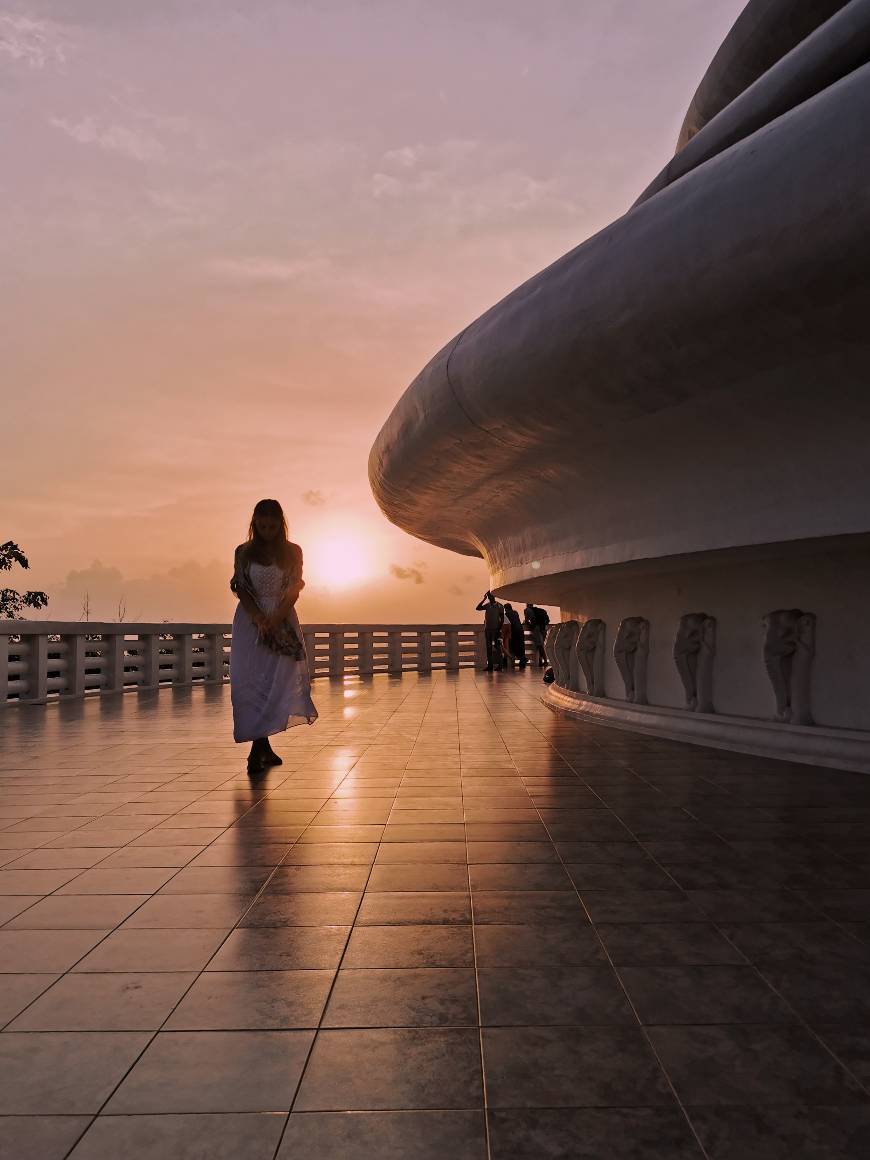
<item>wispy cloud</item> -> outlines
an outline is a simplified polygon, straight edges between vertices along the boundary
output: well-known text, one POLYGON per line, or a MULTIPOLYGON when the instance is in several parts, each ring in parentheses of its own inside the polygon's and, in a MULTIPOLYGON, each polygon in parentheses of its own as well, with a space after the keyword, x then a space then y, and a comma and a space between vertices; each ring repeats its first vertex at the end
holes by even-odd
POLYGON ((311 489, 302 493, 301 498, 302 502, 308 506, 315 507, 320 507, 325 505, 327 500, 322 491, 315 489, 311 489))
POLYGON ((429 213, 448 228, 516 221, 517 215, 545 211, 550 215, 577 214, 579 206, 563 175, 553 169, 547 177, 538 177, 527 170, 528 162, 519 146, 509 143, 485 143, 469 139, 447 139, 436 143, 407 145, 385 152, 380 158, 377 170, 369 177, 369 192, 374 201, 414 203, 414 213, 429 213))
POLYGON ((93 145, 110 152, 141 162, 162 161, 166 154, 164 145, 155 137, 146 131, 118 122, 102 123, 92 116, 87 116, 77 121, 59 117, 48 118, 51 125, 82 145, 93 145))
POLYGON ((3 11, 0 15, 0 55, 33 68, 40 69, 50 64, 63 64, 67 58, 68 46, 59 25, 22 14, 3 11))
POLYGON ((476 140, 448 139, 431 145, 417 144, 404 146, 385 152, 381 159, 381 167, 371 178, 371 192, 375 198, 425 194, 437 189, 450 177, 462 170, 479 169, 486 161, 486 152, 476 140))
POLYGON ((149 188, 143 192, 147 202, 166 225, 184 228, 188 227, 203 228, 213 224, 220 214, 220 206, 218 200, 210 195, 208 190, 191 192, 183 189, 169 188, 159 189, 149 188))
POLYGON ((468 138, 448 138, 440 142, 430 145, 419 143, 387 151, 383 156, 384 161, 392 167, 409 170, 454 168, 489 151, 483 149, 480 141, 468 138))
POLYGON ((405 567, 394 563, 390 565, 390 573, 396 578, 403 581, 408 580, 418 585, 425 583, 424 564, 419 564, 413 567, 405 567))
POLYGON ((286 260, 262 257, 223 258, 213 260, 209 266, 213 273, 226 279, 250 282, 292 282, 304 276, 322 272, 328 264, 328 258, 319 255, 291 260, 286 260))

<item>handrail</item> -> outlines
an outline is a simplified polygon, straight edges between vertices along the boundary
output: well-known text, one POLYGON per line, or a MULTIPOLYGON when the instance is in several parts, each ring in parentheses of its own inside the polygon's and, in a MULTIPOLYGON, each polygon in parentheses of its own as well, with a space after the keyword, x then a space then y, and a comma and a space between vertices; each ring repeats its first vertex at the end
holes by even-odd
MULTIPOLYGON (((232 626, 226 623, 125 623, 12 620, 0 622, 0 704, 43 704, 49 700, 194 684, 218 684, 228 680, 232 626)), ((399 674, 406 671, 427 673, 438 669, 451 671, 486 664, 483 624, 359 624, 305 624, 303 630, 311 677, 342 678, 349 675, 399 674)))

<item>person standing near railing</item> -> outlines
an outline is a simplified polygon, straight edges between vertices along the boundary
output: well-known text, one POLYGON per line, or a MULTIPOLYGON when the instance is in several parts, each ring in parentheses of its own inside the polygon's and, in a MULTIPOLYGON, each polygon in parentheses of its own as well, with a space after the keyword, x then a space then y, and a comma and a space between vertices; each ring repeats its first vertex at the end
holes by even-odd
POLYGON ((506 623, 509 627, 509 656, 512 662, 518 661, 522 670, 527 666, 528 660, 526 655, 524 629, 518 612, 507 602, 504 607, 506 623))
POLYGON ((548 613, 542 608, 536 606, 528 601, 524 610, 524 624, 530 629, 533 645, 538 654, 539 667, 547 667, 548 661, 544 646, 545 639, 550 620, 548 613))
POLYGON ((487 660, 486 671, 493 672, 494 662, 500 669, 502 666, 502 655, 501 632, 505 617, 503 607, 495 598, 492 592, 488 591, 476 607, 476 611, 483 611, 487 660))
POLYGON ((288 540, 286 519, 280 504, 274 499, 263 499, 255 505, 247 541, 236 549, 233 577, 230 586, 240 601, 233 620, 230 674, 235 742, 253 742, 248 758, 248 774, 257 774, 282 761, 272 748, 268 737, 300 723, 313 723, 318 715, 311 697, 310 677, 302 633, 295 607, 303 585, 301 548, 288 540))

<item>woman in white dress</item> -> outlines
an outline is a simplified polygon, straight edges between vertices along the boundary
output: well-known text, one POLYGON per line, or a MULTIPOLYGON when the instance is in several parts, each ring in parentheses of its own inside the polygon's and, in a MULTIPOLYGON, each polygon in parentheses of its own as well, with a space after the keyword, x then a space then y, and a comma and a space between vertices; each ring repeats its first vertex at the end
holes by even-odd
POLYGON ((299 546, 288 541, 286 520, 279 501, 267 498, 256 503, 247 541, 236 549, 232 590, 240 600, 233 620, 230 673, 235 742, 253 742, 248 759, 248 772, 256 775, 272 765, 281 765, 281 759, 272 749, 268 737, 303 722, 314 723, 318 714, 311 698, 309 669, 295 605, 304 584, 302 577, 302 552, 299 546))

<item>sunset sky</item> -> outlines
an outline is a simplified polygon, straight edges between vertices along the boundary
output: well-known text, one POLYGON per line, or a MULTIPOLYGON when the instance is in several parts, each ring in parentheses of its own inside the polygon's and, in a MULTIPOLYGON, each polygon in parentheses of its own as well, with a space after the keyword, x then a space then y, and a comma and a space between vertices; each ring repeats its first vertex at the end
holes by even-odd
POLYGON ((737 0, 189 0, 0 0, 0 197, 0 362, 3 378, 3 474, 0 540, 15 538, 31 558, 32 572, 9 582, 48 590, 50 618, 77 618, 89 592, 91 619, 115 619, 122 600, 128 619, 225 620, 234 607, 227 586, 232 554, 261 495, 280 498, 306 555, 308 587, 299 610, 307 621, 467 621, 488 581, 484 564, 422 545, 389 525, 371 499, 365 471, 369 446, 398 396, 429 357, 461 327, 520 282, 623 212, 672 153, 682 116, 707 63, 744 3, 737 0))

